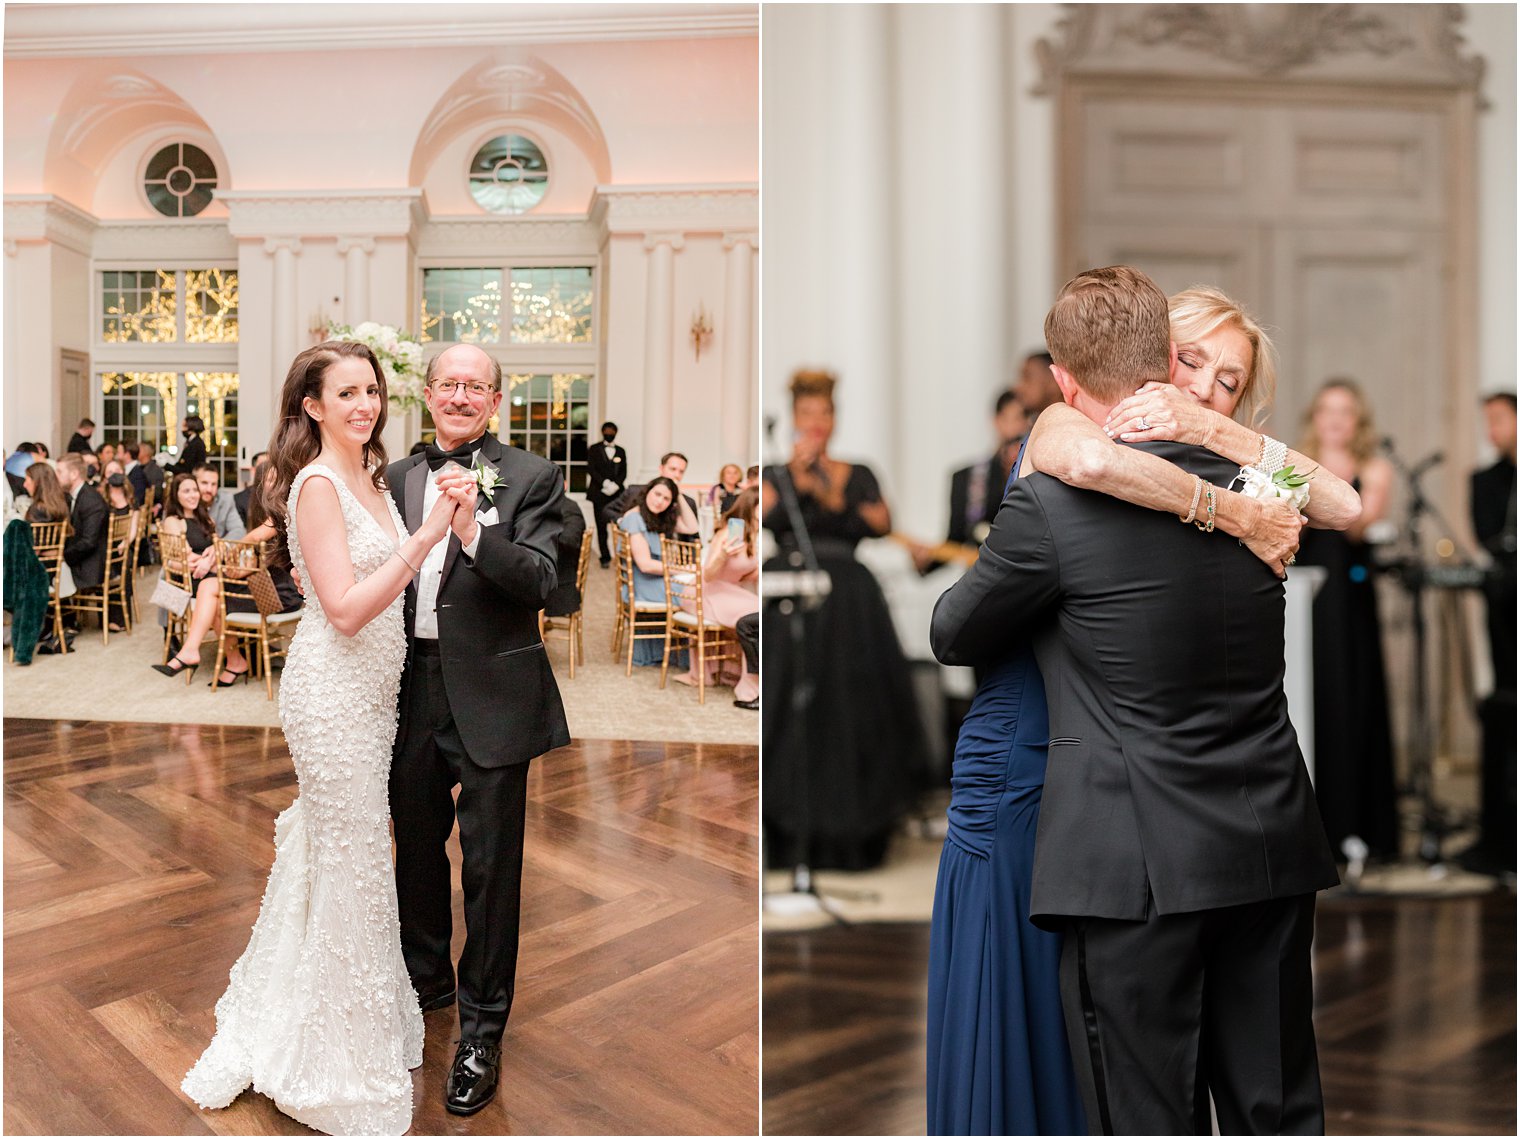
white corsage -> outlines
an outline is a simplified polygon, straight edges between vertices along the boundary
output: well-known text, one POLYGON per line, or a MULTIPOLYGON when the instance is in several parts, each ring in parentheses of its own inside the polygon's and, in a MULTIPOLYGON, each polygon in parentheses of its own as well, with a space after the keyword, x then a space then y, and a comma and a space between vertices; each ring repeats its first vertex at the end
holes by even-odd
POLYGON ((1296 473, 1294 466, 1287 466, 1270 475, 1253 466, 1242 467, 1239 476, 1243 484, 1239 493, 1258 500, 1288 499, 1301 514, 1305 510, 1310 498, 1309 484, 1312 476, 1296 473))
POLYGON ((475 463, 470 472, 474 479, 480 496, 489 499, 496 490, 506 485, 505 481, 494 467, 485 464, 478 451, 475 458, 475 463))

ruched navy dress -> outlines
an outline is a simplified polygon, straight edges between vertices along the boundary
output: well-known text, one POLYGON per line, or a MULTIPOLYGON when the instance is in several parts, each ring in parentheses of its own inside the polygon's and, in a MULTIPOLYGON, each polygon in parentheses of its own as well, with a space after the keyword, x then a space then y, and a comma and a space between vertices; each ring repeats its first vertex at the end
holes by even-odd
POLYGON ((1035 842, 1049 736, 1045 688, 1031 647, 1022 645, 984 675, 960 731, 953 762, 948 836, 942 851, 933 908, 928 988, 927 1121, 929 1135, 1022 1135, 1087 1134, 1087 1126, 1068 1050, 1058 983, 1061 936, 1038 929, 1028 921, 1035 842))

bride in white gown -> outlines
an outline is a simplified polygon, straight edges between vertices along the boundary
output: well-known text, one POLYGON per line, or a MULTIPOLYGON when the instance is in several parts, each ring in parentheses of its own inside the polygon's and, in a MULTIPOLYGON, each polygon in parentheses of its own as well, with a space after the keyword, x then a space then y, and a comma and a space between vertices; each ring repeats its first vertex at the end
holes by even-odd
POLYGON ((217 1033, 181 1087, 202 1108, 226 1107, 249 1085, 273 1099, 281 1111, 310 1127, 332 1134, 404 1134, 411 1124, 411 1070, 421 1063, 424 1022, 402 958, 388 824, 387 788, 405 643, 401 596, 429 550, 447 535, 456 505, 474 500, 465 475, 440 479, 445 492, 417 534, 409 536, 381 481, 386 397, 383 373, 368 347, 352 342, 327 342, 299 354, 287 375, 271 457, 276 473, 270 497, 292 560, 307 590, 304 614, 289 648, 280 689, 280 717, 299 783, 299 798, 275 821, 275 862, 248 946, 231 971, 229 987, 216 1005, 217 1033))

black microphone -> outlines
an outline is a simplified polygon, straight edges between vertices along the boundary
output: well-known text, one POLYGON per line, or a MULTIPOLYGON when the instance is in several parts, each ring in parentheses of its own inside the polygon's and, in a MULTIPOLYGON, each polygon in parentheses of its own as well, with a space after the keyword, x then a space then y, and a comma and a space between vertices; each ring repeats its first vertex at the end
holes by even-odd
POLYGON ((1427 471, 1444 462, 1445 458, 1444 452, 1438 450, 1417 464, 1412 471, 1412 475, 1416 476, 1422 474, 1427 471))

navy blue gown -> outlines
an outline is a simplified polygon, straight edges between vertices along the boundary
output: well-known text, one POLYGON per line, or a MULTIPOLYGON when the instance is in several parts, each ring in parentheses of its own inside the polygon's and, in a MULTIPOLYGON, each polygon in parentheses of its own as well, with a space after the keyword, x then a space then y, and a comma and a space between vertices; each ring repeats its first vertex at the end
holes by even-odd
POLYGON ((942 852, 933 907, 928 985, 927 1122, 929 1135, 1016 1135, 1087 1134, 1086 1122, 1068 1050, 1058 983, 1061 936, 1038 929, 1028 920, 1035 841, 1049 736, 1045 688, 1031 647, 1023 645, 985 673, 959 734, 952 769, 949 831, 942 852))

